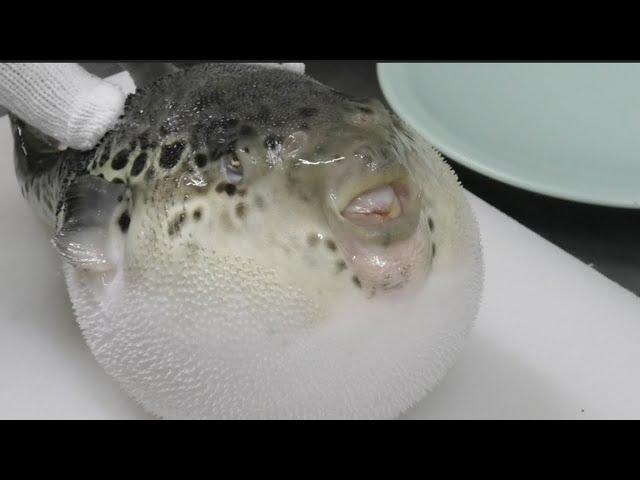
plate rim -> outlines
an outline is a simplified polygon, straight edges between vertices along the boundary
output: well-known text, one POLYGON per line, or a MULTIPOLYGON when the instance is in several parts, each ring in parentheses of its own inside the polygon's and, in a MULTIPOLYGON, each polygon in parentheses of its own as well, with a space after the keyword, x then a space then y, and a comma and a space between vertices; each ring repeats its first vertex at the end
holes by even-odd
POLYGON ((461 152, 454 146, 440 139, 421 122, 416 119, 412 109, 405 104, 394 85, 398 75, 402 75, 403 70, 398 69, 398 66, 412 65, 412 63, 388 63, 378 62, 376 68, 379 84, 385 98, 395 113, 420 133, 425 139, 446 156, 466 167, 501 182, 532 192, 556 198, 594 205, 609 207, 632 209, 636 210, 640 209, 640 198, 636 200, 619 200, 607 198, 600 195, 592 196, 586 193, 569 189, 564 190, 538 182, 518 178, 473 159, 461 152))

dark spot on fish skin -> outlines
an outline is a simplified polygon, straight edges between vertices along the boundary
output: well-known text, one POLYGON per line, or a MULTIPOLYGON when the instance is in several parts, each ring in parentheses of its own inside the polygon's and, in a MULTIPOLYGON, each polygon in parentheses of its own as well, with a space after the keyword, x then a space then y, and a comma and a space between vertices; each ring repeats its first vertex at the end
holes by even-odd
POLYGON ((134 139, 130 141, 129 147, 131 151, 135 150, 136 149, 137 141, 134 139))
POLYGON ((246 205, 242 202, 241 202, 237 204, 235 209, 237 217, 242 219, 243 218, 245 217, 246 213, 246 205))
POLYGON ((337 247, 334 241, 330 239, 326 239, 325 243, 328 249, 332 251, 336 251, 337 247))
POLYGON ((112 170, 120 170, 124 168, 127 164, 129 160, 129 156, 130 152, 129 150, 121 150, 116 154, 112 160, 111 165, 112 170))
POLYGON ((301 117, 305 118, 309 118, 314 116, 318 114, 319 110, 317 108, 311 107, 302 107, 298 112, 301 117))
POLYGON ((316 246, 318 243, 320 238, 319 234, 315 233, 310 233, 307 238, 307 242, 309 245, 310 246, 316 246))
POLYGON ((346 269, 347 267, 346 263, 344 260, 340 260, 336 262, 336 273, 340 273, 346 269))
POLYGON ((207 157, 205 154, 199 153, 195 155, 195 161, 196 165, 200 168, 204 168, 206 166, 207 162, 207 157))
POLYGON ((109 159, 110 155, 110 147, 108 146, 106 146, 103 153, 100 158, 99 162, 99 166, 101 167, 104 166, 109 159))
POLYGON ((111 180, 111 183, 118 184, 122 184, 126 183, 120 178, 116 177, 111 180))
POLYGON ((357 276, 353 276, 352 279, 353 283, 357 286, 356 287, 360 288, 362 287, 361 282, 357 276))
POLYGON ((250 153, 250 151, 249 147, 243 146, 245 147, 241 147, 239 150, 244 153, 250 153))
POLYGON ((435 231, 434 230, 434 223, 431 217, 428 217, 428 225, 431 232, 435 231))
POLYGON ((169 226, 168 232, 171 237, 175 234, 179 233, 184 222, 186 218, 186 213, 182 212, 173 220, 169 226))
POLYGON ((141 152, 135 159, 130 172, 131 176, 136 176, 140 174, 145 167, 147 158, 147 154, 145 152, 141 152))
POLYGON ((432 259, 435 258, 436 254, 436 244, 434 243, 432 243, 432 259))
POLYGON ((185 143, 181 141, 177 141, 172 144, 166 145, 165 144, 162 148, 159 161, 159 165, 164 169, 168 170, 174 167, 179 161, 182 153, 185 147, 185 143))
POLYGON ((368 114, 370 115, 374 113, 373 109, 372 109, 368 107, 358 106, 358 110, 363 113, 368 114))
POLYGON ((200 220, 202 216, 202 212, 200 209, 196 209, 193 213, 193 217, 195 221, 199 221, 200 220))
POLYGON ((237 189, 236 185, 231 183, 227 183, 226 185, 225 183, 224 189, 228 196, 232 196, 236 193, 237 189))
POLYGON ((238 132, 240 136, 252 136, 256 135, 256 131, 253 126, 244 124, 240 127, 239 132, 238 132))
POLYGON ((118 220, 118 224, 122 232, 123 233, 127 233, 130 223, 130 216, 128 212, 129 211, 124 211, 118 220))
POLYGON ((117 198, 118 203, 119 202, 122 202, 123 198, 123 195, 119 195, 117 198))
POLYGON ((221 193, 224 191, 225 187, 226 184, 223 182, 216 184, 215 190, 217 193, 221 193))
POLYGON ((103 174, 104 173, 100 173, 96 176, 99 178, 103 179, 105 178, 103 174))
POLYGON ((239 188, 237 192, 240 197, 244 197, 246 195, 247 191, 247 189, 245 188, 239 188))
POLYGON ((277 146, 282 143, 282 138, 278 136, 274 135, 270 135, 265 138, 264 143, 265 148, 272 150, 276 149, 277 146))

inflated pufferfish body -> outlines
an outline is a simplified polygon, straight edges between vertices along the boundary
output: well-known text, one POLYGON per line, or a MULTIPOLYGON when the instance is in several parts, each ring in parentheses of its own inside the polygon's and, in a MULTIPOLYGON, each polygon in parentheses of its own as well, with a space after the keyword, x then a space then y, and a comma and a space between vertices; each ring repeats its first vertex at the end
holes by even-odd
POLYGON ((256 66, 211 64, 196 66, 163 78, 129 98, 123 118, 92 152, 58 151, 38 132, 13 118, 16 147, 16 167, 24 195, 56 230, 54 243, 62 258, 70 296, 85 338, 100 364, 147 410, 165 418, 391 418, 412 405, 436 384, 451 364, 478 310, 482 268, 477 225, 455 176, 431 146, 375 100, 351 98, 300 74, 256 66))

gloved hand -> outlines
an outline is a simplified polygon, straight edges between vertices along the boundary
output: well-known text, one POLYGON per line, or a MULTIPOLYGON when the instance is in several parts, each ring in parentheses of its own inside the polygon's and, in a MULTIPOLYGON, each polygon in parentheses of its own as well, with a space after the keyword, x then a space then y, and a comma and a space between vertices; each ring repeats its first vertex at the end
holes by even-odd
MULTIPOLYGON (((75 63, 0 63, 0 104, 27 123, 66 146, 81 150, 91 149, 106 132, 114 125, 118 118, 122 114, 126 97, 120 88, 91 74, 75 63)), ((300 73, 304 73, 304 63, 273 63, 262 65, 288 69, 300 73)))
POLYGON ((27 123, 37 128, 45 134, 54 138, 64 145, 83 150, 92 148, 108 129, 112 127, 123 111, 125 96, 120 88, 91 74, 75 63, 0 63, 0 104, 27 123))

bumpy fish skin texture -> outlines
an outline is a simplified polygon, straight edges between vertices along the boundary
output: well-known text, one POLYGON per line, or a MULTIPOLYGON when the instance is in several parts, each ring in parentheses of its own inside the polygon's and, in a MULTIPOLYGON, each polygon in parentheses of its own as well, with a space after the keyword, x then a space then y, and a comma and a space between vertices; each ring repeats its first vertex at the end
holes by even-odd
POLYGON ((16 120, 16 165, 23 192, 45 219, 57 228, 54 243, 65 261, 64 272, 80 327, 99 363, 148 411, 166 418, 390 418, 411 406, 435 385, 451 365, 477 313, 482 280, 482 262, 476 223, 456 177, 436 151, 377 101, 346 96, 302 75, 252 65, 200 65, 166 77, 129 97, 123 118, 93 152, 32 150, 39 140, 16 120))

